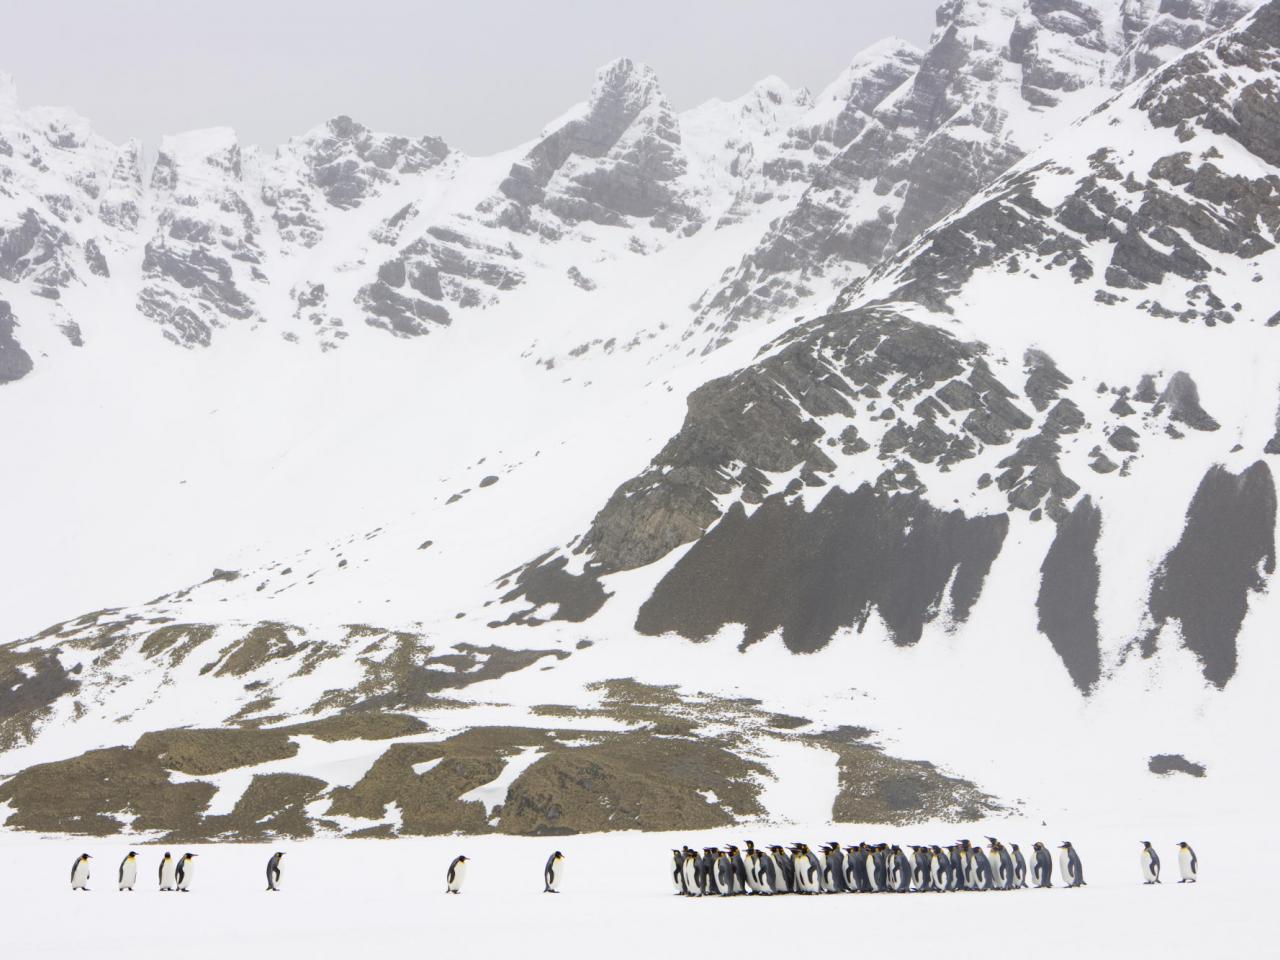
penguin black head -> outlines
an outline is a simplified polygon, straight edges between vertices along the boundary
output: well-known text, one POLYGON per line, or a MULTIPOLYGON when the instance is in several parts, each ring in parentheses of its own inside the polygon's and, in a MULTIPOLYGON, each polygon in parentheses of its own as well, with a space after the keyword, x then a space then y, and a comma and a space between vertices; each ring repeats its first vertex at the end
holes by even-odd
POLYGON ((135 851, 130 851, 127 855, 127 859, 135 859, 137 855, 135 851))
POLYGON ((1144 840, 1145 841, 1140 841, 1144 848, 1148 848, 1151 846, 1150 841, 1144 840))
POLYGON ((1070 842, 1066 841, 1060 844, 1060 849, 1069 849, 1071 846, 1070 842))
POLYGON ((460 862, 466 862, 470 859, 464 855, 459 855, 457 859, 460 862))
POLYGON ((559 851, 555 851, 553 855, 554 859, 564 859, 564 855, 559 851))
POLYGON ((86 860, 91 859, 90 855, 86 853, 82 853, 80 857, 81 860, 86 860))

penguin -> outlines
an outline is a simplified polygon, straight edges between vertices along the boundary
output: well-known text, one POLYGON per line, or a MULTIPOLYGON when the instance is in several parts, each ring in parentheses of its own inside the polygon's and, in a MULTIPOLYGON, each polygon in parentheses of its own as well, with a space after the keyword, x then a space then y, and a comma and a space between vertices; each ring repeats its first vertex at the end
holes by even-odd
POLYGON ((717 851, 713 848, 708 847, 703 850, 701 862, 703 886, 703 895, 719 895, 721 891, 718 886, 717 871, 717 851))
POLYGON ((894 862, 894 871, 896 882, 894 887, 895 892, 902 893, 910 892, 912 879, 912 866, 909 858, 901 848, 895 845, 893 849, 894 862))
POLYGON ((549 858, 544 869, 544 893, 560 893, 559 889, 563 880, 565 865, 565 856, 559 851, 555 851, 549 858))
POLYGON ((928 891, 933 888, 932 851, 928 846, 913 846, 914 867, 913 874, 913 883, 917 891, 928 891))
POLYGON ((984 890, 991 890, 995 889, 993 872, 991 863, 984 850, 979 846, 973 846, 970 850, 970 859, 974 865, 973 874, 974 880, 973 889, 984 890))
POLYGON ((703 895, 703 886, 701 874, 701 864, 696 852, 686 847, 682 870, 682 879, 685 895, 699 897, 703 895))
POLYGON ((951 863, 951 884, 950 889, 954 891, 963 889, 965 885, 965 863, 960 844, 954 844, 949 847, 949 855, 951 863))
POLYGON ((980 889, 977 877, 977 862, 974 855, 974 849, 970 841, 966 839, 961 842, 961 849, 964 861, 964 888, 972 890, 980 889))
POLYGON ((673 858, 672 875, 673 886, 675 894, 680 895, 688 893, 684 886, 683 872, 684 860, 684 853, 679 849, 672 849, 673 858))
POLYGON ((996 852, 999 865, 1001 880, 999 888, 1005 890, 1013 890, 1016 884, 1014 873, 1014 865, 1012 857, 1007 847, 997 841, 996 846, 996 852))
POLYGON ((1060 845, 1060 865, 1062 874, 1067 881, 1067 887, 1077 887, 1085 885, 1083 878, 1082 864, 1078 855, 1069 841, 1060 845))
POLYGON ((805 844, 797 844, 794 849, 793 863, 795 874, 795 883, 797 892, 805 894, 813 894, 821 892, 820 881, 820 873, 814 857, 805 844))
POLYGON ((755 862, 758 886, 758 893, 764 895, 771 895, 779 891, 777 873, 773 860, 768 853, 758 850, 752 850, 752 858, 755 862))
POLYGON ((1157 853, 1148 841, 1142 841, 1143 848, 1140 854, 1140 864, 1145 885, 1160 884, 1160 861, 1157 853))
POLYGON ((987 857, 991 870, 992 883, 989 889, 1005 889, 1006 881, 1003 861, 1000 855, 1001 845, 997 838, 987 837, 989 843, 987 857))
POLYGON ((950 890, 950 857, 939 846, 933 845, 929 851, 929 862, 931 889, 940 892, 950 890))
POLYGON ((825 867, 823 885, 826 892, 844 893, 848 890, 845 878, 845 856, 839 844, 833 841, 827 845, 825 853, 825 867))
POLYGON ((793 858, 783 847, 776 845, 770 849, 776 866, 780 886, 774 888, 780 893, 796 892, 795 865, 793 858))
POLYGON ((446 874, 446 893, 459 894, 466 875, 468 859, 465 855, 458 855, 451 863, 446 874))
POLYGON ((1027 866, 1025 858, 1018 845, 1014 843, 1010 845, 1013 860, 1014 880, 1014 886, 1020 888, 1027 888, 1027 866))
POLYGON ((746 892, 746 867, 739 848, 730 844, 727 848, 727 854, 730 862, 732 873, 731 891, 735 894, 742 894, 746 892))
POLYGON ((180 892, 189 892, 194 866, 193 861, 198 855, 188 852, 179 859, 175 870, 176 890, 180 892))
POLYGON ((731 857, 725 851, 716 851, 715 868, 717 885, 722 895, 727 896, 734 896, 734 865, 731 857))
POLYGON ((1033 858, 1032 877, 1037 888, 1052 888, 1052 876, 1053 864, 1051 855, 1043 843, 1036 841, 1033 846, 1033 858))
POLYGON ((175 862, 170 854, 167 850, 164 854, 159 866, 159 888, 161 892, 174 891, 176 883, 175 874, 175 862))
POLYGON ((872 878, 872 884, 875 892, 885 892, 888 888, 888 852, 884 843, 876 845, 871 854, 871 859, 868 865, 872 878))
POLYGON ((137 853, 131 850, 121 862, 118 873, 118 891, 132 891, 137 878, 137 853))
POLYGON ((270 858, 266 869, 266 873, 268 885, 267 892, 278 892, 281 878, 281 862, 284 852, 276 852, 270 858))
POLYGON ((1198 859, 1193 849, 1185 841, 1178 844, 1179 852, 1179 864, 1181 876, 1179 883, 1195 883, 1198 879, 1198 859))
POLYGON ((82 853, 73 863, 70 879, 73 891, 77 890, 88 891, 87 885, 90 874, 90 867, 89 862, 91 858, 87 853, 82 853))

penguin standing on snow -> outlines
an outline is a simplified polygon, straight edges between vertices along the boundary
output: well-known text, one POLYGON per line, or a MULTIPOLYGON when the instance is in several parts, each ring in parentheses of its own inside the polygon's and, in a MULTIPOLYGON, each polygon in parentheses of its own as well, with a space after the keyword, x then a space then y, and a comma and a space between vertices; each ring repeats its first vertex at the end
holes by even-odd
POLYGON ((688 893, 684 886, 683 875, 684 853, 678 849, 672 849, 673 858, 672 877, 674 892, 678 895, 688 893))
POLYGON ((118 891, 131 891, 136 883, 137 871, 137 854, 131 850, 121 862, 118 873, 118 891))
POLYGON ((1033 855, 1032 878, 1037 888, 1050 888, 1052 884, 1052 858, 1050 853, 1043 843, 1036 841, 1033 846, 1033 855))
POLYGON ((549 858, 544 869, 544 893, 559 893, 564 874, 565 864, 565 856, 559 851, 555 851, 549 858))
POLYGON ((1194 851, 1187 842, 1180 842, 1178 846, 1179 850, 1179 863, 1181 878, 1180 883, 1195 883, 1198 878, 1198 860, 1194 851))
POLYGON ((275 852, 270 858, 266 869, 266 873, 268 884, 267 892, 278 892, 282 874, 281 865, 282 858, 285 854, 282 852, 275 852))
POLYGON ((995 886, 992 866, 986 853, 981 846, 971 846, 970 851, 970 861, 973 865, 973 888, 979 890, 994 890, 995 886))
POLYGON ((1014 880, 1014 886, 1020 888, 1027 888, 1027 866, 1025 858, 1018 845, 1014 843, 1010 845, 1013 862, 1014 880))
POLYGON ((176 865, 170 853, 166 851, 164 854, 159 866, 159 888, 161 892, 173 891, 176 885, 175 870, 176 865))
POLYGON ((1152 846, 1149 841, 1142 841, 1143 848, 1140 854, 1140 863, 1145 884, 1159 884, 1160 861, 1157 853, 1152 846))
POLYGON ((459 894, 466 874, 468 859, 465 855, 459 855, 450 864, 446 877, 448 893, 459 894))
POLYGON ((732 896, 734 892, 733 862, 730 856, 723 851, 717 851, 715 861, 715 872, 717 885, 722 896, 732 896))
POLYGON ((1085 885, 1083 876, 1081 860, 1069 841, 1063 843, 1060 847, 1060 865, 1063 877, 1067 880, 1067 887, 1077 887, 1085 885))
POLYGON ((965 887, 965 859, 960 844, 953 844, 948 849, 951 866, 951 883, 949 889, 953 891, 960 890, 965 887))
POLYGON ((193 877, 194 859, 198 855, 188 852, 179 859, 175 870, 176 890, 182 892, 189 892, 193 877))
POLYGON ((70 877, 72 889, 86 891, 90 873, 89 865, 90 855, 83 853, 74 861, 70 877))
POLYGON ((896 844, 892 849, 894 870, 893 877, 895 881, 894 892, 905 893, 910 892, 912 877, 912 866, 907 854, 896 844))
POLYGON ((701 863, 696 852, 689 848, 685 848, 682 872, 682 882, 686 895, 698 897, 703 896, 703 884, 701 863))

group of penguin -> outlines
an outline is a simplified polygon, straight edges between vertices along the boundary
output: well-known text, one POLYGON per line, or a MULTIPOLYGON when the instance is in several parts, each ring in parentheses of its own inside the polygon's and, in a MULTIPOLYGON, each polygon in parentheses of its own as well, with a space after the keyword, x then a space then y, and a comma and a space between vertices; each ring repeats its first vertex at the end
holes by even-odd
MULTIPOLYGON (((163 892, 172 891, 189 892, 194 872, 194 860, 198 854, 186 853, 176 861, 169 852, 165 852, 159 866, 159 889, 163 892)), ((544 868, 544 893, 559 893, 564 876, 565 856, 556 850, 548 859, 544 868)), ((138 854, 131 850, 121 862, 118 872, 118 891, 133 891, 138 876, 138 854)), ((461 854, 451 862, 446 875, 446 892, 454 894, 461 893, 469 859, 461 854)), ((74 891, 88 891, 91 854, 83 853, 74 861, 71 872, 71 886, 74 891)), ((272 892, 280 890, 283 852, 275 852, 270 858, 266 868, 267 890, 272 892)))
MULTIPOLYGON (((676 893, 684 896, 797 894, 1004 890, 1028 887, 1028 879, 1038 888, 1052 887, 1053 857, 1044 843, 1034 843, 1030 868, 1019 846, 990 837, 986 848, 964 839, 948 846, 929 845, 904 847, 882 843, 861 843, 844 847, 832 841, 815 852, 805 843, 758 848, 749 840, 743 850, 735 846, 704 848, 701 853, 687 846, 672 850, 671 879, 676 893)), ((1060 844, 1059 865, 1067 887, 1085 886, 1081 858, 1069 841, 1060 844)), ((1199 863, 1190 845, 1179 843, 1179 860, 1183 882, 1196 882, 1199 863)), ((1159 859, 1151 845, 1144 841, 1141 862, 1145 882, 1159 882, 1159 859)))
MULTIPOLYGON (((194 871, 194 861, 198 855, 188 852, 176 860, 166 851, 161 859, 158 870, 159 888, 160 892, 190 892, 194 871)), ((121 862, 117 873, 118 891, 132 892, 137 881, 138 871, 138 854, 131 850, 121 862)), ((91 854, 83 853, 73 863, 71 871, 71 886, 74 891, 89 891, 91 854)), ((275 852, 269 860, 266 871, 268 891, 279 891, 282 874, 281 864, 284 852, 275 852)))

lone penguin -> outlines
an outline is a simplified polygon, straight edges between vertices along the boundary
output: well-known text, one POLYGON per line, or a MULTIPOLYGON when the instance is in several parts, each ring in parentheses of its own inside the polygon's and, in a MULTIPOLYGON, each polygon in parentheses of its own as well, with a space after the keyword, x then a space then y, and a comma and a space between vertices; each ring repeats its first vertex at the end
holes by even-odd
POLYGON ((191 882, 193 878, 194 860, 198 855, 188 852, 179 859, 175 870, 176 890, 183 892, 189 892, 191 882))
POLYGON ((1052 884, 1052 857, 1048 850, 1042 842, 1036 841, 1033 846, 1033 855, 1032 878, 1037 888, 1050 888, 1052 884))
POLYGON ((560 893, 559 887, 563 880, 565 865, 565 856, 559 851, 555 851, 549 858, 544 869, 544 893, 560 893))
POLYGON ((266 870, 268 885, 267 892, 278 892, 280 888, 281 874, 281 861, 284 855, 284 852, 275 852, 269 860, 266 870))
POLYGON ((1148 885, 1160 883, 1160 861, 1157 853, 1149 841, 1142 841, 1142 850, 1140 854, 1140 861, 1144 883, 1148 885))
POLYGON ((1179 863, 1181 878, 1180 883, 1197 882, 1198 878, 1198 862, 1195 852, 1186 841, 1178 843, 1179 853, 1179 863))
POLYGON ((466 875, 468 859, 465 855, 458 855, 450 864, 446 877, 448 893, 459 894, 466 875))
POLYGON ((137 872, 137 853, 131 850, 121 862, 118 874, 118 891, 132 891, 136 882, 137 872))
POLYGON ((162 892, 174 890, 176 885, 175 872, 175 862, 171 855, 167 850, 164 854, 159 866, 159 888, 162 892))
POLYGON ((73 890, 88 890, 87 884, 90 874, 89 862, 91 858, 87 853, 83 853, 74 861, 71 873, 71 886, 73 890))
POLYGON ((1078 887, 1086 885, 1083 876, 1081 860, 1070 842, 1066 841, 1060 845, 1060 865, 1062 873, 1067 882, 1067 887, 1078 887))

